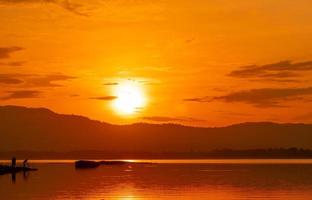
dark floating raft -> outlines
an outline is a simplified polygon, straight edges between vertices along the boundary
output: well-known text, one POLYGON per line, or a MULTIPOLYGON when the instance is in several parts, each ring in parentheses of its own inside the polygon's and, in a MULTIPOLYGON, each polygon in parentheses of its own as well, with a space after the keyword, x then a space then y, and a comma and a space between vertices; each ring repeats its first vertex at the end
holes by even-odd
POLYGON ((84 169, 100 167, 98 166, 103 165, 119 165, 136 164, 151 164, 149 163, 142 163, 144 162, 138 163, 134 163, 127 161, 96 161, 80 160, 75 162, 75 167, 78 168, 84 169))
POLYGON ((84 168, 88 169, 86 168, 95 168, 99 166, 100 166, 101 163, 100 162, 90 161, 86 161, 80 160, 75 162, 75 167, 78 168, 84 169, 84 168))
POLYGON ((75 162, 75 167, 78 168, 95 168, 100 166, 101 165, 121 165, 128 164, 131 162, 123 161, 97 161, 99 162, 94 161, 80 160, 75 162))
POLYGON ((18 167, 4 166, 0 166, 0 175, 9 174, 21 172, 33 171, 37 171, 39 169, 34 168, 24 167, 18 167))

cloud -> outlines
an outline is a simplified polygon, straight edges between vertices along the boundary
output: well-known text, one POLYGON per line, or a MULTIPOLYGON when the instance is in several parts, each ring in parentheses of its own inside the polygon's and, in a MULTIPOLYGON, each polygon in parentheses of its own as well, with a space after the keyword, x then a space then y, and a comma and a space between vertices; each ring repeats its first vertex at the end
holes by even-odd
POLYGON ((142 117, 143 120, 151 121, 160 123, 161 122, 185 122, 183 123, 192 122, 206 122, 206 120, 199 119, 187 117, 173 117, 157 116, 150 116, 148 117, 142 117))
POLYGON ((6 63, 0 62, 0 66, 7 66, 16 67, 23 66, 25 62, 19 61, 17 62, 8 62, 6 63))
POLYGON ((11 54, 17 51, 23 50, 23 48, 21 47, 15 46, 11 46, 13 47, 0 47, 0 59, 10 58, 10 54, 11 54))
POLYGON ((312 120, 312 112, 308 112, 310 113, 307 113, 303 115, 298 116, 294 119, 297 120, 304 121, 308 121, 312 120))
POLYGON ((10 74, 0 74, 0 83, 5 84, 23 84, 24 87, 60 87, 64 85, 54 83, 60 81, 65 81, 73 79, 77 77, 60 74, 37 75, 35 74, 24 74, 12 73, 10 74))
POLYGON ((206 96, 207 97, 201 97, 193 98, 189 98, 183 99, 183 101, 196 102, 201 102, 199 103, 204 102, 211 102, 212 101, 210 97, 206 96))
POLYGON ((235 92, 222 96, 211 97, 207 96, 199 98, 184 99, 184 101, 199 102, 204 102, 221 101, 229 103, 234 103, 238 102, 250 104, 257 107, 282 107, 283 100, 284 101, 296 99, 306 96, 312 95, 312 87, 307 87, 305 88, 270 88, 254 89, 235 92))
POLYGON ((83 12, 81 12, 81 7, 82 9, 83 5, 75 3, 69 0, 0 0, 0 4, 28 4, 33 3, 31 4, 40 3, 46 3, 53 4, 57 5, 74 14, 82 16, 88 16, 88 14, 83 12))
POLYGON ((109 101, 114 100, 118 98, 117 96, 102 96, 98 97, 92 97, 88 99, 98 100, 109 101))
POLYGON ((240 78, 259 78, 276 81, 285 79, 286 78, 297 78, 302 76, 302 72, 312 71, 312 61, 302 62, 293 63, 290 61, 283 61, 279 62, 265 65, 258 65, 244 66, 237 70, 232 71, 229 75, 230 76, 240 78))
POLYGON ((14 78, 10 78, 2 77, 0 75, 0 84, 19 84, 23 83, 23 81, 19 79, 14 78))
POLYGON ((82 16, 89 16, 88 14, 80 11, 80 8, 84 7, 83 6, 83 5, 75 3, 75 4, 68 0, 58 1, 57 2, 56 0, 52 2, 59 5, 68 11, 73 13, 74 14, 82 16))
POLYGON ((27 86, 38 87, 59 87, 64 85, 53 83, 59 81, 64 81, 74 79, 77 77, 71 76, 60 74, 51 74, 49 75, 41 76, 37 76, 30 78, 26 80, 26 84, 27 86))
POLYGON ((109 82, 107 83, 102 84, 106 86, 112 86, 120 84, 116 82, 109 82))
POLYGON ((218 110, 214 112, 218 113, 224 117, 226 116, 229 117, 248 117, 253 116, 253 114, 247 113, 235 112, 227 110, 228 111, 224 110, 218 110))
POLYGON ((2 100, 20 99, 29 98, 38 98, 41 93, 40 91, 32 90, 20 90, 16 91, 7 91, 7 94, 9 95, 0 98, 2 100))
POLYGON ((300 80, 292 79, 282 79, 271 78, 267 79, 264 80, 274 82, 287 83, 297 83, 302 82, 300 80))
POLYGON ((24 82, 24 81, 19 78, 20 76, 20 74, 0 74, 0 84, 20 84, 24 82))

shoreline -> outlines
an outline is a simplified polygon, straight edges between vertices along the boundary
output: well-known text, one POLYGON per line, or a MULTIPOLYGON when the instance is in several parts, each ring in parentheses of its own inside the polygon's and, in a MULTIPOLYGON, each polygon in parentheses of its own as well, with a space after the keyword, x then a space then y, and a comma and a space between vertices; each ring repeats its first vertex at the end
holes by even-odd
MULTIPOLYGON (((118 161, 126 162, 129 164, 186 164, 312 164, 312 159, 255 159, 245 158, 243 159, 131 159, 133 160, 125 159, 76 159, 40 159, 28 160, 32 164, 74 164, 76 161, 81 160, 100 162, 113 161, 113 162, 118 161)), ((0 164, 6 164, 10 163, 10 160, 0 160, 0 164)), ((17 163, 20 163, 19 159, 17 163)))

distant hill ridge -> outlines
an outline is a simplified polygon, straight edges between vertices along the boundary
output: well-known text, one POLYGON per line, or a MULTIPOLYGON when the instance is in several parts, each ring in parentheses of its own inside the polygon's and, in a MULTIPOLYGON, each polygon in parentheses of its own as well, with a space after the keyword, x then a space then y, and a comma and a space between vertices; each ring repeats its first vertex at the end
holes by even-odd
POLYGON ((261 122, 257 123, 249 122, 223 127, 212 128, 190 127, 173 124, 152 124, 140 123, 129 125, 114 125, 107 123, 89 119, 81 116, 57 114, 46 108, 29 108, 17 106, 0 106, 0 145, 1 151, 14 151, 18 150, 41 151, 68 151, 91 150, 114 152, 150 152, 154 153, 161 152, 204 152, 216 149, 228 148, 232 149, 281 148, 299 147, 300 148, 312 149, 312 124, 278 124, 270 122, 261 122))

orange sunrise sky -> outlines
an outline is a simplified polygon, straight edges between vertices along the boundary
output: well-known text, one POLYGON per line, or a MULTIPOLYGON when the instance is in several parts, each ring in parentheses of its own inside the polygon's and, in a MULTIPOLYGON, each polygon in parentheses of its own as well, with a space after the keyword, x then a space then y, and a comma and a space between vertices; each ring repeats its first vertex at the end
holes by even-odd
POLYGON ((312 22, 312 0, 191 0, 28 0, 0 0, 0 105, 18 105, 30 107, 44 107, 59 113, 83 115, 95 119, 115 124, 124 124, 138 122, 161 123, 178 123, 195 126, 221 126, 249 121, 298 122, 312 123, 312 22))

